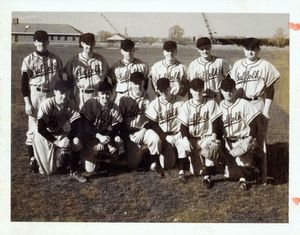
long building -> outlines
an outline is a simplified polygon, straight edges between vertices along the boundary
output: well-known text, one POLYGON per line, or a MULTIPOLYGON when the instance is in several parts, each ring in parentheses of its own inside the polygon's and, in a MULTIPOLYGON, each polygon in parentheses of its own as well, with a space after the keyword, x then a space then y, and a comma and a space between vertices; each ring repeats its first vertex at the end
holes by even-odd
POLYGON ((78 43, 79 41, 79 36, 83 33, 70 25, 66 24, 49 24, 27 23, 19 23, 19 19, 15 17, 12 21, 12 25, 11 42, 14 43, 24 43, 33 42, 33 36, 35 31, 40 30, 44 30, 48 32, 49 38, 50 43, 78 43))

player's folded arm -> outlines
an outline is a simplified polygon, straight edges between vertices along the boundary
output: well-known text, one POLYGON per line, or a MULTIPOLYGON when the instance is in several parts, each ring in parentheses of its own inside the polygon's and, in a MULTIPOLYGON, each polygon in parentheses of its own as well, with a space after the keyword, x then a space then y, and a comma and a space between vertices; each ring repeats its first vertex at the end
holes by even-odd
POLYGON ((223 124, 222 120, 222 116, 219 116, 219 117, 215 119, 212 123, 212 132, 216 134, 216 138, 219 140, 221 140, 223 135, 223 131, 222 124, 223 124))
POLYGON ((30 97, 29 79, 29 76, 27 72, 24 72, 22 73, 21 86, 23 97, 30 97))
POLYGON ((43 118, 39 118, 41 119, 38 119, 38 131, 44 138, 53 143, 56 139, 54 135, 50 132, 49 132, 47 128, 47 124, 45 120, 43 118))

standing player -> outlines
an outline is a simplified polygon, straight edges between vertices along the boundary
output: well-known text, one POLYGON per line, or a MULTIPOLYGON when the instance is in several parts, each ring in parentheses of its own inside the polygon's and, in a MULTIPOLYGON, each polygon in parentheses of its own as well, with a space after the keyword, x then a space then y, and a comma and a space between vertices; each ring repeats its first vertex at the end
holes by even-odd
MULTIPOLYGON (((154 129, 159 135, 162 141, 162 153, 164 160, 164 169, 169 169, 175 166, 177 157, 178 154, 179 160, 179 164, 183 164, 184 160, 181 158, 186 155, 182 153, 183 149, 181 143, 180 123, 177 118, 179 112, 184 102, 183 97, 177 96, 171 94, 170 84, 170 80, 166 78, 159 78, 157 81, 157 88, 160 95, 147 106, 146 113, 147 117, 157 125, 154 129)), ((179 181, 185 182, 186 180, 183 169, 179 173, 179 181)))
POLYGON ((262 175, 264 183, 266 183, 267 174, 266 157, 266 145, 267 125, 269 118, 269 112, 272 101, 274 97, 274 85, 276 81, 280 78, 280 74, 274 66, 269 62, 259 57, 260 47, 260 41, 255 38, 246 38, 244 45, 244 50, 245 58, 241 59, 234 63, 233 67, 231 71, 231 77, 235 80, 236 84, 237 92, 238 96, 248 100, 262 113, 259 127, 261 127, 260 133, 258 136, 258 141, 263 148, 263 158, 262 165, 263 170, 262 175))
POLYGON ((134 168, 138 168, 142 162, 146 162, 144 153, 143 148, 148 148, 150 152, 151 169, 156 171, 163 177, 163 170, 161 166, 159 161, 159 157, 161 150, 161 141, 159 137, 155 131, 151 130, 151 126, 149 125, 149 121, 146 116, 145 111, 148 106, 150 101, 147 95, 144 90, 144 77, 143 73, 139 72, 135 72, 131 74, 129 84, 130 88, 129 92, 129 96, 121 98, 120 103, 120 108, 125 124, 125 130, 123 135, 125 152, 127 156, 128 162, 129 167, 134 168))
POLYGON ((113 157, 118 155, 118 151, 121 144, 121 140, 119 136, 118 137, 119 132, 122 128, 122 122, 123 120, 119 110, 118 106, 112 102, 111 98, 112 94, 112 85, 106 81, 99 83, 98 90, 98 97, 92 98, 85 102, 80 112, 83 121, 84 130, 82 134, 84 136, 83 140, 84 147, 82 152, 85 163, 85 170, 88 172, 95 172, 98 166, 97 163, 97 155, 106 153, 113 157))
MULTIPOLYGON (((204 90, 204 81, 199 78, 195 78, 190 83, 190 91, 192 98, 185 102, 178 116, 178 119, 181 123, 182 146, 185 150, 185 154, 184 158, 190 156, 191 160, 191 167, 190 169, 193 174, 197 176, 201 173, 204 177, 203 183, 207 188, 211 188, 214 185, 210 178, 215 172, 215 166, 217 159, 218 161, 219 154, 218 154, 221 136, 220 127, 220 121, 222 113, 217 103, 213 99, 209 100, 203 96, 204 90), (203 165, 202 174, 199 166, 203 165)), ((181 168, 180 170, 185 170, 181 168)))
POLYGON ((229 169, 229 177, 233 179, 235 174, 239 179, 239 188, 246 191, 248 188, 247 181, 253 177, 258 171, 254 165, 255 160, 254 158, 255 139, 257 136, 257 119, 259 116, 259 111, 248 101, 241 98, 237 98, 235 84, 234 80, 229 78, 222 81, 220 87, 224 100, 220 104, 220 108, 222 111, 222 119, 224 128, 225 150, 225 162, 229 169))
POLYGON ((145 91, 147 89, 149 68, 144 62, 134 57, 135 50, 134 46, 134 42, 130 39, 126 39, 121 41, 120 48, 123 59, 114 64, 111 68, 109 75, 112 80, 112 83, 115 88, 116 94, 116 98, 115 102, 118 104, 122 96, 128 96, 129 84, 130 75, 134 72, 139 72, 143 73, 145 79, 144 84, 145 91))
POLYGON ((186 77, 186 66, 176 59, 177 50, 177 46, 176 42, 172 41, 165 41, 163 45, 163 51, 164 59, 156 63, 151 67, 150 74, 151 81, 155 92, 158 96, 157 84, 157 80, 162 77, 170 79, 171 89, 171 93, 174 95, 180 95, 184 97, 186 94, 188 81, 186 77))
POLYGON ((34 43, 36 50, 24 58, 21 69, 22 79, 22 93, 24 98, 25 104, 25 111, 28 116, 28 129, 27 134, 26 144, 28 148, 28 152, 30 159, 30 168, 31 172, 37 172, 38 168, 34 157, 32 145, 32 140, 33 134, 36 129, 37 125, 37 112, 39 108, 41 102, 48 97, 53 96, 52 90, 56 81, 62 79, 63 66, 60 58, 48 51, 47 47, 49 46, 48 33, 41 30, 39 30, 34 33, 34 43))
POLYGON ((56 162, 62 157, 62 155, 68 154, 70 158, 70 176, 82 183, 86 182, 86 179, 77 172, 79 157, 79 152, 81 148, 81 142, 78 136, 80 124, 80 114, 75 109, 75 104, 69 101, 70 85, 68 81, 60 80, 55 83, 54 92, 54 97, 48 98, 41 103, 38 113, 38 131, 34 133, 33 142, 34 155, 38 163, 40 173, 43 174, 49 175, 55 172, 57 168, 56 162))
POLYGON ((64 72, 67 74, 67 78, 72 81, 75 88, 75 102, 79 110, 83 105, 89 98, 97 96, 97 88, 100 82, 104 81, 108 74, 108 64, 102 55, 94 53, 95 41, 95 36, 91 33, 85 33, 80 36, 79 45, 82 49, 82 52, 68 61, 64 68, 64 72))
POLYGON ((231 68, 231 66, 224 59, 216 57, 211 54, 211 48, 212 50, 211 41, 206 37, 202 37, 197 40, 196 46, 200 56, 189 64, 188 68, 187 75, 190 81, 195 78, 201 78, 205 82, 204 84, 205 92, 205 96, 211 98, 215 98, 219 102, 221 101, 219 87, 220 83, 228 74, 231 68))

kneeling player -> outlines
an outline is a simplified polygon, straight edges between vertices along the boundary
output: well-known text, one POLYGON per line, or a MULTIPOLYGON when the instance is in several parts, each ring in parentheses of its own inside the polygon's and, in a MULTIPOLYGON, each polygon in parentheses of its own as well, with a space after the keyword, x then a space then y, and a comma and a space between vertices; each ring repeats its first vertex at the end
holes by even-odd
MULTIPOLYGON (((179 159, 179 164, 182 164, 182 159, 185 154, 182 154, 183 149, 181 145, 180 123, 177 118, 177 116, 184 102, 183 96, 176 96, 171 94, 170 80, 167 78, 159 78, 157 81, 157 89, 160 96, 151 102, 146 110, 146 114, 149 119, 153 122, 153 128, 159 135, 162 141, 162 152, 164 169, 169 169, 174 167, 176 163, 177 155, 179 159)), ((182 182, 186 182, 186 178, 183 169, 179 173, 179 180, 182 182)))
POLYGON ((159 161, 159 157, 161 150, 161 141, 158 135, 155 131, 151 130, 151 125, 149 125, 149 121, 145 114, 146 107, 149 105, 150 101, 144 90, 144 77, 143 73, 139 72, 135 72, 131 74, 129 84, 129 96, 127 97, 125 96, 121 98, 120 103, 120 107, 121 111, 125 124, 125 130, 123 134, 125 152, 127 156, 128 162, 129 167, 134 168, 138 168, 142 161, 145 160, 146 155, 142 153, 145 148, 148 148, 150 152, 151 170, 154 170, 162 176, 164 175, 163 170, 161 166, 159 161))
POLYGON ((190 91, 192 98, 185 102, 178 116, 178 119, 181 123, 182 146, 185 150, 185 158, 190 156, 191 164, 190 170, 195 176, 202 174, 204 178, 203 182, 207 188, 211 188, 214 185, 210 178, 211 175, 214 174, 216 162, 220 154, 218 154, 220 142, 219 128, 220 118, 222 114, 218 104, 213 100, 208 100, 203 97, 204 89, 204 83, 200 78, 195 78, 190 83, 190 91))
POLYGON ((84 136, 83 141, 84 147, 82 151, 83 158, 85 161, 85 170, 88 172, 95 172, 99 166, 97 163, 98 158, 98 154, 103 155, 109 155, 109 157, 113 158, 117 157, 119 152, 119 147, 122 145, 121 140, 118 134, 121 128, 123 119, 122 118, 118 106, 112 102, 111 98, 112 94, 112 85, 106 81, 99 83, 98 90, 98 97, 91 98, 85 102, 80 112, 83 122, 84 130, 82 134, 84 136))
POLYGON ((252 103, 242 98, 237 98, 236 93, 235 81, 229 78, 222 81, 220 87, 224 100, 219 104, 222 111, 222 119, 224 127, 225 151, 225 162, 229 169, 229 177, 232 178, 239 177, 239 188, 246 191, 248 187, 247 181, 259 173, 258 169, 254 167, 253 151, 255 146, 255 141, 257 130, 257 119, 259 115, 259 112, 252 103))
POLYGON ((69 91, 70 87, 67 81, 60 80, 55 83, 54 92, 54 97, 46 99, 41 105, 38 112, 38 130, 33 137, 33 143, 34 155, 38 163, 40 173, 49 175, 55 172, 57 168, 56 162, 60 162, 59 159, 69 154, 70 162, 70 175, 80 182, 86 182, 85 178, 79 175, 77 169, 79 158, 79 151, 81 148, 81 142, 78 136, 78 132, 80 125, 80 114, 75 109, 75 105, 69 101, 69 91))

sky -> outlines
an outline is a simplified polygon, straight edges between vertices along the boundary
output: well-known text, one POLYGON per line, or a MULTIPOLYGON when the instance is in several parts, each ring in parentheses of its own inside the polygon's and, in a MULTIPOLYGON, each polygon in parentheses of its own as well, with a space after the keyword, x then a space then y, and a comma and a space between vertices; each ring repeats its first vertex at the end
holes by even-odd
MULTIPOLYGON (((179 25, 183 28, 185 32, 184 36, 208 36, 208 31, 205 25, 203 16, 201 12, 197 13, 167 13, 115 12, 25 12, 12 12, 12 18, 19 18, 19 23, 54 23, 69 24, 83 32, 89 32, 96 33, 103 30, 115 33, 114 29, 108 23, 101 14, 102 13, 121 34, 124 34, 126 28, 129 36, 134 37, 148 36, 161 37, 167 37, 169 28, 175 25, 179 25)), ((223 36, 266 37, 272 37, 277 29, 281 27, 288 38, 288 26, 289 14, 259 13, 205 13, 207 19, 214 36, 218 37, 223 36)))

